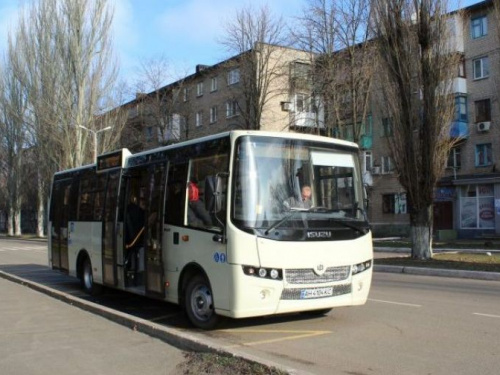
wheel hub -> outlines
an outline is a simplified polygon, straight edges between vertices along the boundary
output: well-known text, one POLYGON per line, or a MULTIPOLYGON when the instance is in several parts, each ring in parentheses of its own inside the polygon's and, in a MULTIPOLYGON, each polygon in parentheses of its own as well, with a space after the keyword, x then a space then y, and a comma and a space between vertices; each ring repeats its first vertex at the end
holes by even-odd
POLYGON ((199 286, 193 294, 192 303, 193 311, 197 318, 201 320, 208 320, 213 313, 212 307, 213 305, 212 301, 212 297, 209 289, 204 286, 199 286))

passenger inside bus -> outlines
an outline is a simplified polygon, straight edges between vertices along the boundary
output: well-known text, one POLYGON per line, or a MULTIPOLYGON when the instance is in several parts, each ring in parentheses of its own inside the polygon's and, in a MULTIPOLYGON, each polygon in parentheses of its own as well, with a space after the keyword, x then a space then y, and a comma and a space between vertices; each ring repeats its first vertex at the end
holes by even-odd
POLYGON ((188 225, 199 227, 204 226, 208 227, 212 226, 212 220, 207 210, 206 210, 204 202, 200 198, 200 192, 198 186, 193 180, 188 183, 188 197, 189 201, 188 206, 188 225))
POLYGON ((144 246, 145 218, 145 199, 141 198, 138 205, 137 201, 137 197, 133 195, 127 208, 126 215, 126 223, 125 237, 126 245, 125 264, 126 270, 135 273, 139 271, 141 262, 140 256, 141 250, 144 246))

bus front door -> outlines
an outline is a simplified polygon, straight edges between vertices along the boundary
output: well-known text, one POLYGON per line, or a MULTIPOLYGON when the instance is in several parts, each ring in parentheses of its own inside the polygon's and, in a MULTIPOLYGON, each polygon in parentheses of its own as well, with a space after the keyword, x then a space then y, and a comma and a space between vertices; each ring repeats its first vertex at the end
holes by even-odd
POLYGON ((148 191, 149 195, 147 212, 145 264, 146 272, 146 294, 160 296, 164 296, 163 267, 162 243, 165 190, 166 170, 165 164, 162 163, 151 166, 149 172, 149 178, 148 191))

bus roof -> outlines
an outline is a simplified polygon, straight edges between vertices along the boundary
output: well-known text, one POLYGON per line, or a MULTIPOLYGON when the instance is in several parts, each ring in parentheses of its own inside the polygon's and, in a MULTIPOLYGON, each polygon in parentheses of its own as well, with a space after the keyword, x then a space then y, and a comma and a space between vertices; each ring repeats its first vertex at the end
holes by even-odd
POLYGON ((358 145, 352 142, 339 139, 316 135, 306 134, 301 133, 279 132, 252 130, 234 130, 202 137, 170 145, 147 150, 131 155, 133 157, 144 155, 161 151, 174 149, 180 147, 188 146, 192 144, 196 144, 201 142, 219 139, 229 136, 234 138, 246 135, 292 139, 315 141, 319 141, 344 146, 355 148, 357 149, 358 145))
MULTIPOLYGON (((219 139, 226 137, 236 138, 241 136, 250 135, 256 136, 303 140, 311 141, 322 142, 358 149, 358 144, 349 141, 333 138, 317 135, 300 133, 282 132, 277 132, 253 130, 233 130, 231 131, 224 132, 189 140, 166 146, 159 147, 143 151, 133 154, 124 155, 125 159, 133 158, 140 156, 178 148, 196 144, 201 142, 219 139)), ((56 172, 55 176, 61 177, 61 175, 97 167, 95 163, 56 172)), ((117 150, 98 155, 100 156, 115 153, 117 150)))

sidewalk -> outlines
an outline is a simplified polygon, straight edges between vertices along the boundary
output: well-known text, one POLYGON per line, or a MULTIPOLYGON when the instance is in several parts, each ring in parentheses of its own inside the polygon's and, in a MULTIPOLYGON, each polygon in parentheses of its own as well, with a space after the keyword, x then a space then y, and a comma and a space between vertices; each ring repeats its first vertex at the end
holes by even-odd
POLYGON ((84 373, 133 375, 138 374, 176 374, 178 365, 185 361, 182 350, 147 335, 112 323, 98 315, 89 313, 57 300, 36 292, 2 276, 0 281, 0 368, 3 375, 25 374, 42 375, 62 374, 79 375, 84 373))
POLYGON ((82 298, 79 284, 76 279, 38 265, 4 265, 0 272, 0 334, 0 358, 1 374, 26 374, 47 375, 57 373, 78 375, 89 372, 99 374, 114 373, 123 375, 148 374, 159 374, 174 375, 186 373, 179 364, 189 365, 183 355, 184 351, 217 354, 293 374, 308 374, 281 364, 248 354, 242 349, 225 346, 194 330, 186 330, 157 323, 152 319, 144 318, 114 309, 82 298), (119 325, 108 325, 101 317, 119 325), (43 299, 42 293, 52 297, 43 299), (51 332, 57 332, 55 340, 51 332), (35 364, 36 368, 28 367, 35 364), (32 289, 40 293, 33 293, 32 289))

